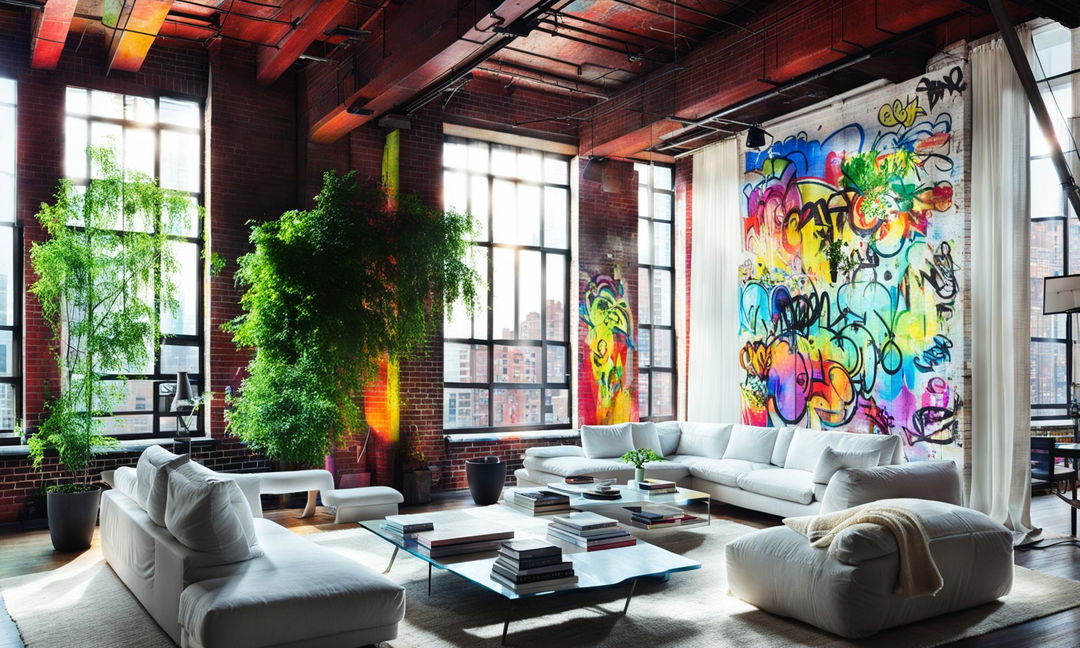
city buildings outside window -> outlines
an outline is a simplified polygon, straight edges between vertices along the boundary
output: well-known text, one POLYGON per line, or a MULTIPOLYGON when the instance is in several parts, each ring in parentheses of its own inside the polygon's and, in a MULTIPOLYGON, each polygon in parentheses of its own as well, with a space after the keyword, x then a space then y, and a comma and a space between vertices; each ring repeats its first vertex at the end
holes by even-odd
POLYGON ((673 170, 671 166, 652 164, 635 164, 638 180, 638 336, 637 343, 639 416, 641 420, 666 420, 675 418, 676 393, 674 303, 674 207, 673 170))
POLYGON ((478 223, 471 256, 474 267, 482 278, 478 310, 470 315, 459 304, 449 310, 444 322, 443 411, 444 428, 458 432, 569 427, 571 415, 569 288, 570 284, 570 157, 548 152, 448 136, 443 143, 444 207, 472 214, 478 223))
POLYGON ((17 443, 14 433, 18 420, 21 389, 20 363, 21 357, 21 301, 20 297, 22 245, 21 231, 16 219, 16 84, 14 79, 0 78, 0 444, 17 443))

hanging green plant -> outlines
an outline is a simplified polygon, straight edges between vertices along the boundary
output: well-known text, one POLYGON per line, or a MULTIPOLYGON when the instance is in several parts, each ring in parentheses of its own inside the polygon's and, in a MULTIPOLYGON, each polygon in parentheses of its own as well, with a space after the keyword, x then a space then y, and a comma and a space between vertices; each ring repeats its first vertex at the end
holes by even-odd
POLYGON ((82 482, 73 488, 86 490, 90 478, 86 472, 95 453, 117 442, 102 434, 100 417, 111 416, 113 405, 124 391, 124 373, 141 373, 138 369, 152 363, 161 341, 160 309, 176 311, 174 280, 177 264, 168 233, 184 231, 190 208, 186 195, 159 187, 154 179, 139 173, 124 172, 111 149, 90 148, 88 153, 95 176, 83 190, 62 179, 52 204, 43 204, 36 217, 49 237, 31 248, 31 265, 38 278, 29 290, 41 304, 42 315, 54 334, 62 390, 47 403, 44 421, 27 441, 35 469, 41 467, 46 451, 55 450, 62 465, 82 482), (107 374, 120 374, 120 379, 103 380, 107 374), (163 301, 155 305, 154 294, 163 301))
POLYGON ((376 374, 380 358, 386 353, 393 361, 407 357, 424 347, 440 321, 445 304, 462 300, 470 310, 475 307, 478 276, 468 262, 474 225, 470 216, 427 207, 415 195, 401 195, 394 204, 378 183, 358 183, 354 171, 343 176, 328 172, 313 209, 289 211, 276 220, 251 225, 254 250, 240 258, 236 282, 246 289, 240 301, 244 313, 227 325, 238 347, 255 350, 239 392, 229 396, 228 429, 255 450, 279 461, 310 465, 320 465, 325 455, 348 435, 363 431, 363 418, 358 402, 362 389, 376 374))

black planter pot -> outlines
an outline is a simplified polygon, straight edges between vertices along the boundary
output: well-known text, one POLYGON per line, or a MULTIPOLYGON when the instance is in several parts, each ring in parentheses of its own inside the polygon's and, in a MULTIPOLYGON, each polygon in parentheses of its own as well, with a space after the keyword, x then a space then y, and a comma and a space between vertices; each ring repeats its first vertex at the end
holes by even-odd
POLYGON ((406 471, 401 472, 402 493, 404 501, 403 505, 410 505, 425 504, 431 502, 431 495, 432 475, 430 469, 425 469, 406 471))
POLYGON ((97 520, 101 490, 94 486, 91 490, 79 493, 47 493, 47 514, 51 539, 55 550, 61 552, 73 552, 85 550, 90 547, 97 520))
POLYGON ((479 459, 470 459, 466 461, 467 480, 472 497, 477 505, 484 506, 497 503, 501 494, 506 479, 506 464, 499 457, 490 456, 479 459))

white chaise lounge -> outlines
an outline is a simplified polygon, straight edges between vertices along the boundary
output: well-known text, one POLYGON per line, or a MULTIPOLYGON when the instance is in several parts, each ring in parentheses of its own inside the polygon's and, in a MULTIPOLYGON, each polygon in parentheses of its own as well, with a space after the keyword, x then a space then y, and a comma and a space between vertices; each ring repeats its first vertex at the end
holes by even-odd
MULTIPOLYGON (((183 459, 155 445, 146 451, 138 469, 120 468, 107 480, 115 487, 102 494, 100 525, 101 546, 106 561, 164 631, 183 648, 208 648, 284 646, 354 647, 394 639, 405 609, 405 589, 386 577, 260 517, 260 476, 216 473, 190 462, 209 481, 234 481, 242 493, 229 500, 230 509, 215 508, 201 529, 199 520, 188 519, 181 535, 213 539, 217 524, 209 518, 229 517, 253 534, 243 559, 221 558, 214 552, 198 550, 181 542, 168 526, 161 526, 151 518, 150 510, 160 512, 176 507, 160 500, 160 488, 149 498, 146 464, 159 464, 158 469, 183 459)), ((222 540, 223 546, 235 546, 231 540, 222 540)))

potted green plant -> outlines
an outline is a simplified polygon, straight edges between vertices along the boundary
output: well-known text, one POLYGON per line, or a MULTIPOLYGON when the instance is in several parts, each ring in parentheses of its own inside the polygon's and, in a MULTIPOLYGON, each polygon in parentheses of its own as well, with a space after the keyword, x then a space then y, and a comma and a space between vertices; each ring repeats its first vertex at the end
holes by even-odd
POLYGON ((34 468, 41 470, 47 453, 55 453, 70 479, 47 488, 47 513, 54 549, 74 552, 89 546, 97 516, 100 491, 91 484, 90 467, 95 454, 118 442, 102 433, 102 417, 108 417, 125 387, 123 374, 152 362, 160 341, 159 308, 152 296, 159 295, 162 308, 177 308, 173 294, 176 264, 168 233, 178 231, 189 210, 188 200, 180 193, 160 188, 152 178, 123 170, 110 149, 89 149, 94 177, 82 191, 66 180, 61 181, 52 204, 43 204, 36 217, 49 238, 31 247, 31 263, 37 279, 30 289, 41 305, 42 315, 53 331, 61 390, 47 402, 44 419, 27 441, 34 468), (120 378, 105 380, 103 376, 116 374, 120 378))
POLYGON ((426 455, 422 448, 420 436, 415 429, 404 435, 399 447, 399 459, 401 464, 399 474, 401 489, 405 505, 427 504, 431 499, 432 476, 426 455))
POLYGON ((346 439, 366 430, 361 403, 362 389, 377 375, 379 362, 386 355, 394 362, 424 347, 442 317, 443 305, 459 299, 474 308, 478 276, 468 263, 473 222, 469 216, 425 206, 415 195, 404 194, 391 202, 381 184, 357 182, 354 171, 343 176, 329 171, 312 209, 289 211, 276 220, 251 224, 253 251, 240 258, 236 281, 245 291, 240 301, 244 313, 227 325, 237 346, 254 351, 239 389, 228 396, 227 428, 253 450, 276 460, 309 466, 322 466, 326 455, 346 439))
POLYGON ((656 461, 662 461, 663 457, 659 455, 653 450, 646 448, 638 448, 627 452, 619 458, 622 462, 633 464, 635 468, 635 481, 641 483, 645 478, 645 470, 644 465, 649 462, 656 461))

